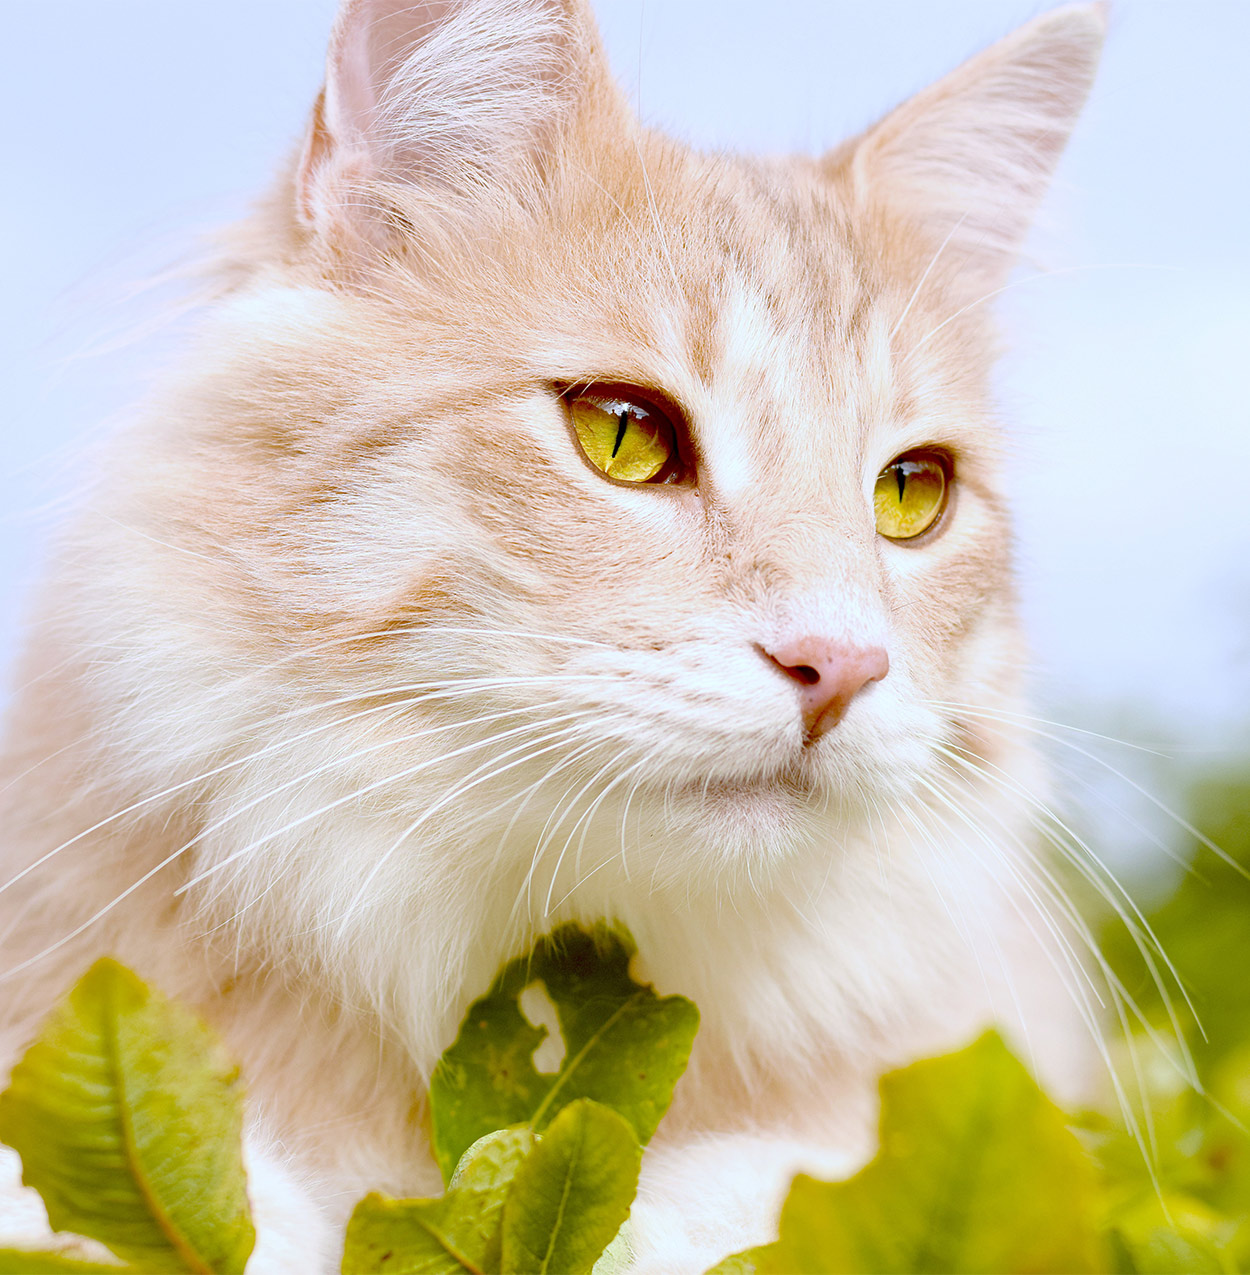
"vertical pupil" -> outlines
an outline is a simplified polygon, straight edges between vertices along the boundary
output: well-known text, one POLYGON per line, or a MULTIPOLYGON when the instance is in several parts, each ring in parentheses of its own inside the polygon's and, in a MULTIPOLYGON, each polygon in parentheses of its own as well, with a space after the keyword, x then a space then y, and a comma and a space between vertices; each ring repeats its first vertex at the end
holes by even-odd
POLYGON ((895 472, 898 490, 898 495, 899 503, 902 504, 906 482, 906 476, 904 468, 901 464, 895 467, 895 472))
POLYGON ((622 410, 619 415, 618 426, 611 455, 613 459, 617 456, 625 434, 628 422, 628 410, 622 410))

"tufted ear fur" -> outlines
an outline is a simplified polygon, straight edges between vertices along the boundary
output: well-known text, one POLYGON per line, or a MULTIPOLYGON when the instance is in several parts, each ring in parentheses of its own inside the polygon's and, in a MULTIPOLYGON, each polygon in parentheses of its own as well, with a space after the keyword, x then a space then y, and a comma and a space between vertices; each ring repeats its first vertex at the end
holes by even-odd
POLYGON ((589 18, 569 0, 344 0, 331 35, 325 87, 316 105, 295 181, 297 210, 306 227, 325 230, 345 220, 372 221, 365 237, 377 238, 379 222, 367 193, 380 183, 421 188, 433 195, 466 194, 493 184, 529 181, 541 169, 543 152, 585 89, 594 34, 589 18))
POLYGON ((993 287, 1008 273, 1092 84, 1106 26, 1106 10, 1103 4, 1073 4, 1046 13, 1006 37, 893 111, 867 133, 832 156, 830 165, 849 178, 856 201, 919 225, 980 285, 993 287))

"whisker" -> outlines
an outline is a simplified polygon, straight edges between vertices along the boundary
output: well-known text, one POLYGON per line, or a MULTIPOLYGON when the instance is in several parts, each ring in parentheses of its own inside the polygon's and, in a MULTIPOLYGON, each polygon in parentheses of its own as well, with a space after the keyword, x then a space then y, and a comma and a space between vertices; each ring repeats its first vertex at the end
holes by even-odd
POLYGON ((524 894, 526 916, 534 916, 532 893, 533 882, 540 862, 546 849, 559 827, 565 816, 560 812, 568 805, 570 793, 577 782, 575 777, 568 785, 559 799, 553 804, 531 854, 531 860, 515 905, 513 911, 514 916, 524 894))
POLYGON ((926 281, 951 240, 965 222, 969 214, 965 212, 951 228, 928 263, 903 310, 887 338, 887 345, 892 342, 920 294, 926 281))
MULTIPOLYGON (((548 915, 555 912, 593 876, 612 861, 610 856, 601 859, 599 863, 587 873, 579 878, 575 883, 556 903, 553 908, 549 907, 546 910, 548 915)), ((593 814, 598 805, 608 794, 620 779, 625 779, 638 770, 645 762, 645 757, 628 770, 617 780, 607 786, 589 813, 593 814)), ((579 866, 582 847, 579 843, 577 862, 579 866)), ((583 844, 589 827, 589 821, 582 835, 583 844)), ((632 792, 637 790, 636 784, 632 792)))
MULTIPOLYGON (((0 973, 0 983, 8 980, 64 947, 112 911, 162 870, 175 861, 206 834, 202 831, 146 872, 85 921, 38 953, 0 973)), ((228 856, 175 891, 175 895, 180 895, 260 845, 322 814, 327 810, 359 797, 367 791, 406 776, 402 773, 376 782, 337 799, 319 810, 293 821, 285 827, 270 833, 228 856)), ((494 738, 477 742, 473 747, 480 747, 493 743, 494 738)), ((547 724, 534 724, 533 729, 537 729, 547 724)), ((454 756, 468 748, 447 755, 454 756)))
MULTIPOLYGON (((550 918, 552 910, 551 901, 561 865, 573 838, 581 825, 582 832, 574 862, 574 874, 579 871, 586 838, 594 815, 608 795, 621 783, 627 780, 632 773, 633 767, 619 774, 604 787, 602 791, 573 826, 553 868, 543 910, 544 920, 550 918)), ((588 787, 622 763, 620 753, 605 764, 589 783, 588 787)), ((560 900, 561 904, 575 891, 576 886, 560 900)), ((603 860, 601 866, 609 860, 603 860)))
MULTIPOLYGON (((611 758, 582 786, 572 799, 567 802, 565 812, 551 828, 552 840, 583 795, 598 783, 602 776, 608 773, 617 762, 615 758, 611 758)), ((549 917, 551 901, 559 871, 567 852, 581 822, 580 818, 574 824, 555 862, 544 903, 542 915, 545 922, 549 917)))
POLYGON ((639 142, 635 136, 634 145, 650 214, 655 231, 655 237, 660 246, 679 296, 683 295, 685 290, 680 276, 675 266, 664 230, 659 217, 658 208, 639 142))
POLYGON ((453 790, 424 810, 420 816, 408 825, 392 845, 376 862, 360 886, 340 920, 339 939, 344 935, 350 917, 371 884, 390 858, 413 833, 437 813, 459 799, 467 792, 507 771, 563 746, 570 732, 566 729, 505 751, 474 771, 453 790), (502 758, 511 756, 518 751, 524 751, 524 755, 502 767, 493 765, 502 758), (545 748, 533 749, 533 743, 547 743, 545 748))
POLYGON ((914 354, 943 329, 963 315, 1007 291, 1041 280, 1088 271, 1110 269, 1125 269, 1170 270, 1174 267, 1141 263, 1099 263, 1095 264, 1042 271, 1030 276, 1014 280, 987 293, 960 308, 940 323, 915 345, 910 352, 914 354))
MULTIPOLYGON (((1151 1158, 1098 1023, 1081 987, 1085 982, 1099 1004, 1103 1003, 1081 962, 1076 957, 1067 938, 1054 924, 1042 900, 1020 874, 1021 869, 1033 871, 1041 869, 1018 836, 995 817, 995 821, 1022 850, 1026 857, 1019 863, 999 855, 993 842, 958 801, 943 799, 947 809, 969 827, 1009 873, 1033 904, 1039 917, 1058 944, 1065 964, 1081 978, 1075 986, 1069 983, 1055 962, 1055 957, 1043 943, 1042 949, 1074 1001, 1106 1069, 1126 1124, 1142 1151, 1152 1180, 1156 1180, 1155 1162, 1151 1158)), ((1123 1004, 1128 1003, 1140 1019, 1140 1013, 1103 957, 1082 918, 1046 873, 1050 883, 1046 890, 1072 928, 1083 940, 1107 981, 1114 1011, 1124 1033, 1130 1031, 1123 1004)), ((1021 912, 1009 893, 1005 893, 1008 903, 1040 943, 1031 921, 1021 912)))
MULTIPOLYGON (((258 845, 281 836, 341 805, 359 800, 363 796, 437 766, 466 753, 498 743, 501 739, 550 727, 562 721, 573 720, 593 715, 593 710, 582 710, 543 722, 531 723, 476 741, 438 757, 424 759, 419 763, 371 782, 344 795, 268 834, 258 842, 233 853, 196 876, 175 891, 177 895, 184 894, 208 877, 220 871, 258 845)), ((228 814, 215 824, 197 834, 196 841, 218 830, 226 822, 270 798, 273 793, 307 781, 310 776, 337 763, 344 764, 348 759, 336 759, 336 763, 330 763, 308 774, 302 774, 228 814)))
POLYGON ((929 699, 923 702, 930 706, 955 711, 961 714, 1014 724, 1046 726, 1115 744, 1119 746, 1158 757, 1164 760, 1172 760, 1171 754, 1140 744, 1114 736, 1029 714, 1019 713, 1003 709, 990 709, 984 706, 929 699))
MULTIPOLYGON (((281 751, 315 735, 375 712, 393 708, 392 703, 369 707, 357 713, 322 724, 303 734, 274 741, 255 751, 208 769, 138 800, 104 818, 36 859, 0 885, 0 893, 14 885, 58 854, 113 823, 148 806, 261 758, 281 751)), ((436 688, 427 697, 409 699, 400 705, 396 716, 418 704, 429 703, 476 693, 482 688, 479 682, 469 687, 448 687, 446 683, 412 683, 413 690, 429 685, 436 688)), ((377 692, 370 691, 332 701, 334 705, 377 696, 377 692)), ((308 706, 307 712, 321 711, 326 705, 308 706)), ((507 711, 514 713, 528 710, 519 708, 507 711)), ((437 729, 451 729, 455 726, 441 727, 437 729)))
POLYGON ((999 767, 982 759, 970 761, 962 749, 949 750, 938 748, 943 754, 971 769, 1010 794, 1023 799, 1044 816, 1046 822, 1036 826, 1111 906, 1134 940, 1154 979, 1178 1034, 1180 1027, 1150 950, 1141 939, 1140 933, 1144 933, 1172 976, 1187 1006, 1197 1022, 1197 1014, 1183 982, 1146 918, 1130 894, 1091 847, 1049 808, 999 767), (1051 836, 1050 828, 1058 829, 1062 837, 1051 836), (1130 918, 1120 900, 1132 914, 1130 918))
MULTIPOLYGON (((1166 1008, 1181 1055, 1181 1073, 1189 1084, 1200 1089, 1200 1083, 1168 992, 1146 941, 1157 951, 1174 979, 1191 1013, 1194 1009, 1183 984, 1149 924, 1123 887, 1090 848, 1072 834, 1076 844, 1070 845, 1053 836, 1047 824, 1034 824, 1094 888, 1114 911, 1138 948, 1166 1008), (1141 923, 1134 920, 1111 890, 1118 892, 1141 923), (1094 874, 1091 862, 1106 876, 1106 882, 1094 874), (1089 859, 1089 864, 1078 850, 1078 845, 1089 859)), ((1153 1026, 1106 961, 1084 922, 1079 921, 1080 931, 1108 984, 1129 1007, 1134 1017, 1165 1053, 1166 1045, 1156 1034, 1153 1026)), ((1042 803, 1009 776, 1000 778, 985 769, 983 761, 976 763, 952 753, 950 759, 1008 794, 1025 800, 1057 827, 1064 827, 1042 803)), ((1074 908, 1071 923, 1078 924, 1074 908)))

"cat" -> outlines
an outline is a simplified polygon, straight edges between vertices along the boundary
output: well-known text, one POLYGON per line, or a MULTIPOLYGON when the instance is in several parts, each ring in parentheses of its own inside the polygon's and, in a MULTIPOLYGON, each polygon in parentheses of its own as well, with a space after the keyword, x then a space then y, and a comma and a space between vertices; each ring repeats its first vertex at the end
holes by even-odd
MULTIPOLYGON (((38 593, 4 746, 2 922, 6 1058, 95 955, 110 952, 208 1018, 240 1060, 251 1094, 247 1154, 259 1236, 252 1272, 332 1270, 347 1209, 367 1190, 436 1195, 420 1100, 431 1066, 499 965, 560 921, 612 918, 635 936, 638 976, 695 1000, 703 1017, 690 1068, 648 1156, 633 1220, 634 1270, 678 1275, 767 1238, 794 1169, 842 1175, 872 1154, 875 1080, 883 1070, 1002 1022, 1056 1093, 1089 1083, 1097 1024, 1082 985, 1081 931, 1037 847, 1024 795, 1045 796, 1046 770, 1017 723, 1027 656, 1016 613, 1005 444, 986 386, 996 344, 990 311, 1092 82, 1106 21, 1098 4, 1046 12, 824 157, 755 159, 697 153, 638 124, 608 72, 591 13, 579 0, 345 0, 332 33, 326 80, 301 147, 256 212, 221 243, 212 303, 187 357, 114 442, 38 593)), ((33 1235, 40 1225, 14 1175, 2 1224, 33 1235)))

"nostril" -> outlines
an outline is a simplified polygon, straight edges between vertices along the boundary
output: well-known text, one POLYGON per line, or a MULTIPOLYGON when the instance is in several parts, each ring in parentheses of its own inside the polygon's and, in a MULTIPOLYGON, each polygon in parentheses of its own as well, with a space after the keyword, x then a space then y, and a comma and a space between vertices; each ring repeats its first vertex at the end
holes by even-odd
POLYGON ((776 648, 759 647, 761 653, 793 683, 797 685, 799 705, 809 742, 818 738, 837 724, 856 695, 870 683, 881 680, 888 673, 889 663, 885 650, 879 647, 865 647, 808 635, 779 644, 776 648))
POLYGON ((819 669, 810 664, 796 662, 791 664, 784 659, 785 652, 778 654, 759 646, 759 650, 766 660, 787 676, 804 686, 813 686, 819 683, 822 675, 819 669))

